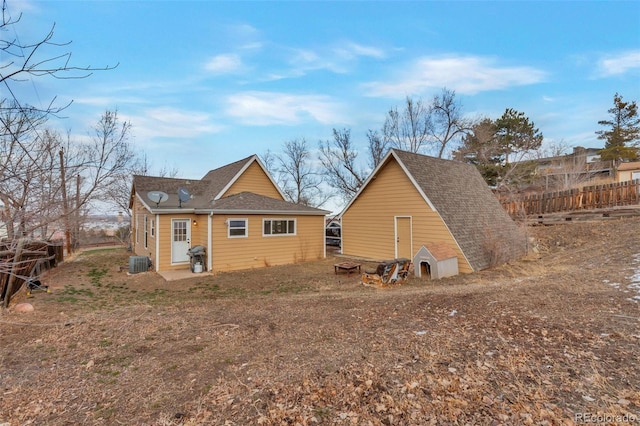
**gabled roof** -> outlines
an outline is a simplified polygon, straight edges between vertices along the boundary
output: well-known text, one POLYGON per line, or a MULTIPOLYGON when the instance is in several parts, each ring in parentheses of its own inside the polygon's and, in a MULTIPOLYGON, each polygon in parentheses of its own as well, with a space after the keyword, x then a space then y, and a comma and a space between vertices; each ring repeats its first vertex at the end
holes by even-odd
POLYGON ((271 181, 282 197, 285 198, 284 195, 278 186, 273 180, 266 168, 259 159, 257 155, 253 155, 248 157, 210 171, 202 178, 199 186, 201 187, 200 191, 203 196, 209 197, 209 201, 219 199, 243 173, 254 162, 260 166, 266 175, 271 181))
POLYGON ((478 270, 491 266, 497 256, 508 259, 524 254, 526 247, 526 239, 518 227, 504 210, 476 168, 472 165, 456 161, 441 159, 400 150, 391 149, 340 215, 344 214, 382 168, 389 162, 395 159, 398 163, 424 200, 442 219, 473 269, 478 270))
MULTIPOLYGON (((179 188, 186 188, 191 194, 195 196, 194 188, 199 181, 191 179, 170 178, 138 175, 133 175, 133 180, 131 198, 129 207, 131 208, 134 197, 136 193, 145 206, 150 209, 165 209, 178 208, 180 203, 177 194, 179 188), (156 207, 156 203, 149 199, 148 193, 152 191, 160 191, 168 194, 168 199, 163 199, 161 203, 156 207)), ((192 208, 194 207, 190 201, 188 207, 192 208)), ((186 203, 183 205, 186 207, 186 203)))
POLYGON ((281 195, 281 191, 257 156, 254 155, 210 171, 200 180, 158 177, 134 175, 131 195, 130 208, 133 204, 135 194, 151 213, 185 212, 206 213, 211 212, 258 213, 319 214, 326 215, 326 211, 271 198, 248 192, 221 198, 229 188, 254 162, 259 165, 281 195), (157 204, 150 199, 148 194, 152 191, 161 191, 167 194, 168 198, 157 204), (184 188, 190 193, 191 199, 181 204, 177 196, 179 188, 184 188))
POLYGON ((230 214, 239 213, 270 214, 323 215, 330 213, 324 210, 280 200, 249 192, 242 192, 242 193, 231 195, 217 200, 212 203, 212 209, 213 213, 223 213, 230 214))

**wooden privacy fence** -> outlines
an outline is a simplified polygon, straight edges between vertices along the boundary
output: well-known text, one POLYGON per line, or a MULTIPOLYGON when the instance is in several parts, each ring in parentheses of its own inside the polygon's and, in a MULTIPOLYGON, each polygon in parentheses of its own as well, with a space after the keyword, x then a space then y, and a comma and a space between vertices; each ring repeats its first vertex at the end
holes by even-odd
POLYGON ((618 183, 588 186, 582 188, 528 195, 520 197, 516 196, 498 196, 504 209, 514 218, 520 218, 532 215, 601 209, 623 206, 640 205, 640 179, 618 183))
POLYGON ((63 253, 61 245, 53 245, 45 241, 31 241, 20 239, 20 240, 4 243, 0 243, 0 302, 0 306, 7 307, 12 296, 31 278, 36 278, 45 270, 55 266, 59 262, 63 260, 63 253))

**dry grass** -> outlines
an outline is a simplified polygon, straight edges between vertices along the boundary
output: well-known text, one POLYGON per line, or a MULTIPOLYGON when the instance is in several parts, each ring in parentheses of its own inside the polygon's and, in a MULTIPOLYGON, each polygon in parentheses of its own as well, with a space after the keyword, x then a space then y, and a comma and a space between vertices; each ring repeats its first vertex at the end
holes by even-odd
POLYGON ((478 273, 432 282, 411 279, 404 285, 381 290, 360 286, 357 274, 334 274, 333 259, 208 276, 167 283, 153 273, 128 276, 116 268, 127 263, 127 253, 116 251, 89 252, 51 272, 47 279, 53 294, 38 293, 28 300, 37 310, 32 314, 2 313, 0 323, 0 424, 138 424, 155 425, 236 424, 379 424, 410 425, 439 424, 574 424, 578 413, 640 417, 640 311, 631 282, 640 227, 638 219, 532 228, 537 254, 518 262, 478 273))

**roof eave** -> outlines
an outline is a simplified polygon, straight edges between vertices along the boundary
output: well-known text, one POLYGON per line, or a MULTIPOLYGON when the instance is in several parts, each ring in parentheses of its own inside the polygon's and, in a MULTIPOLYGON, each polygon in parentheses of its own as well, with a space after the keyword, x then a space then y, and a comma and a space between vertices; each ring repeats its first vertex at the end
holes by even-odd
POLYGON ((325 210, 311 211, 285 210, 258 210, 236 209, 212 209, 207 211, 214 214, 243 214, 266 215, 287 215, 298 216, 302 215, 307 216, 325 216, 331 212, 325 210))

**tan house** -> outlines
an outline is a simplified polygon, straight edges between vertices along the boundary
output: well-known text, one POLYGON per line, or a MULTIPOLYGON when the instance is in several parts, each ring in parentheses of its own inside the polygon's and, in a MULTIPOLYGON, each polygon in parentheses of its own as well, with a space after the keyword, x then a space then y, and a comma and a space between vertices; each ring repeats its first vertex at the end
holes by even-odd
POLYGON ((132 248, 136 255, 150 257, 156 271, 190 269, 189 248, 204 245, 206 252, 206 264, 202 268, 211 271, 227 271, 293 263, 325 257, 325 216, 327 211, 288 202, 257 156, 253 155, 209 172, 200 180, 196 180, 141 176, 134 176, 129 207, 132 211, 132 248))
POLYGON ((479 270, 523 256, 526 252, 526 237, 503 209, 475 167, 468 164, 392 149, 379 164, 358 192, 341 213, 342 231, 342 250, 343 254, 378 260, 401 257, 412 259, 422 247, 435 243, 442 243, 455 250, 459 272, 470 272, 479 270))
POLYGON ((619 164, 616 170, 616 179, 617 183, 640 179, 640 162, 636 161, 637 162, 625 162, 619 164))

